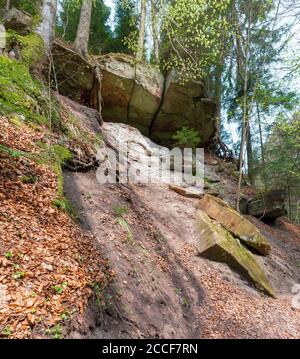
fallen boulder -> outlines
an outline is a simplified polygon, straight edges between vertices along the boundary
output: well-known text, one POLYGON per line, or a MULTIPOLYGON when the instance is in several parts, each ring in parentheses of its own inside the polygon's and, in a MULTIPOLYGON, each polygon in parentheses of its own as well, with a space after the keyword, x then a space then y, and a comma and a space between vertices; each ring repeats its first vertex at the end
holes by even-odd
POLYGON ((269 219, 273 220, 286 214, 286 211, 284 203, 285 201, 285 195, 284 191, 280 190, 271 190, 262 195, 261 199, 256 199, 248 203, 248 214, 254 216, 258 218, 269 219))
POLYGON ((185 84, 181 84, 175 72, 171 71, 166 80, 163 102, 153 122, 150 133, 151 137, 155 142, 169 146, 174 142, 173 137, 176 132, 184 127, 193 128, 199 131, 201 138, 201 143, 198 145, 204 145, 216 133, 216 125, 214 121, 216 106, 214 102, 206 98, 203 85, 199 82, 191 81, 185 84))
POLYGON ((197 223, 199 231, 199 241, 197 247, 199 254, 214 261, 223 262, 234 268, 248 279, 252 280, 259 289, 261 289, 269 295, 275 297, 274 292, 264 272, 259 265, 252 254, 242 245, 238 239, 233 237, 228 231, 215 221, 211 219, 202 211, 198 211, 197 216, 197 223))
POLYGON ((259 229, 233 209, 224 201, 219 198, 206 194, 200 201, 198 207, 204 211, 212 218, 222 224, 222 226, 228 230, 233 236, 237 237, 249 246, 255 249, 262 254, 267 255, 270 251, 270 246, 265 237, 261 233, 259 229))
POLYGON ((190 198, 202 198, 203 194, 203 189, 195 186, 187 186, 187 187, 170 184, 169 187, 171 190, 185 197, 190 198))

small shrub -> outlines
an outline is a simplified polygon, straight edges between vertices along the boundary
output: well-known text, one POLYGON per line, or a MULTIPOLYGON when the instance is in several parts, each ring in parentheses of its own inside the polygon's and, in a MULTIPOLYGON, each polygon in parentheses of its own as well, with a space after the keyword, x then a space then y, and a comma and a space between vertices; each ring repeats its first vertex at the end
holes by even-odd
POLYGON ((46 333, 51 335, 53 338, 54 339, 61 339, 63 338, 62 331, 62 327, 59 325, 57 325, 51 328, 46 330, 46 333))
POLYGON ((55 294, 62 294, 65 289, 67 288, 68 284, 67 282, 63 282, 63 283, 53 286, 52 285, 52 289, 57 293, 55 294))
POLYGON ((6 337, 9 337, 12 333, 12 331, 11 326, 7 325, 2 331, 2 335, 6 337))
POLYGON ((19 271, 20 272, 15 272, 13 275, 13 277, 16 281, 17 280, 24 278, 26 274, 25 272, 19 271))
POLYGON ((176 146, 183 147, 196 148, 201 142, 201 137, 200 132, 192 128, 184 127, 181 130, 177 131, 175 135, 172 137, 175 142, 176 146))
POLYGON ((14 254, 10 251, 9 251, 5 253, 4 256, 6 259, 10 259, 13 258, 14 254))

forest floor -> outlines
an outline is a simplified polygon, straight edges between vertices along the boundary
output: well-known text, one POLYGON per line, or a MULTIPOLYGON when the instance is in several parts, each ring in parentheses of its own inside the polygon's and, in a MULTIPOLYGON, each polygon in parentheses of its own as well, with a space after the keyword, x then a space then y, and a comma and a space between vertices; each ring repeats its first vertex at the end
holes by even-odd
MULTIPOLYGON (((199 238, 195 217, 198 200, 184 197, 172 191, 165 185, 100 185, 97 181, 95 170, 84 173, 65 171, 65 194, 78 210, 79 220, 84 230, 96 238, 101 252, 108 258, 116 275, 114 282, 106 290, 106 307, 99 310, 92 307, 86 316, 85 329, 72 332, 70 337, 107 338, 300 338, 300 311, 293 308, 291 289, 295 283, 300 283, 300 238, 295 225, 292 229, 282 226, 270 226, 253 218, 249 217, 261 230, 270 242, 272 249, 271 254, 266 257, 255 255, 256 259, 265 270, 277 294, 276 299, 266 296, 226 265, 208 260, 197 255, 196 245, 199 238)), ((224 173, 218 175, 220 179, 219 187, 225 195, 226 200, 230 201, 236 190, 236 180, 224 173)), ((216 175, 216 166, 206 165, 206 175, 210 177, 216 175)), ((77 112, 78 120, 81 112, 77 112)))
POLYGON ((101 291, 114 275, 109 269, 107 262, 97 248, 95 239, 84 232, 65 211, 56 207, 64 205, 63 199, 59 194, 59 176, 45 159, 49 160, 49 152, 42 149, 49 139, 47 128, 28 126, 20 121, 16 122, 0 116, 0 289, 0 338, 64 338, 69 330, 73 330, 85 311, 90 298, 96 297, 102 303, 101 291))

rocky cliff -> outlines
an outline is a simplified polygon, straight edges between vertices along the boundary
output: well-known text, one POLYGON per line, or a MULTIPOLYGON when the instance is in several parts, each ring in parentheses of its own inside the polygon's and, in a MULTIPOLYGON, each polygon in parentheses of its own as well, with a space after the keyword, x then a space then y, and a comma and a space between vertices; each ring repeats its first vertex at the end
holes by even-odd
POLYGON ((99 85, 101 85, 103 119, 110 122, 122 122, 133 126, 140 130, 144 135, 149 136, 158 143, 167 146, 171 145, 173 135, 184 126, 198 130, 201 136, 201 145, 205 145, 215 133, 216 129, 214 118, 215 114, 215 103, 206 97, 203 85, 198 82, 189 82, 185 84, 181 84, 175 72, 171 71, 166 78, 155 68, 148 64, 136 64, 132 57, 122 54, 108 54, 101 57, 88 60, 83 58, 59 40, 55 40, 53 51, 53 56, 56 69, 56 80, 61 93, 74 99, 93 107, 97 107, 99 103, 98 96, 99 85), (101 78, 101 84, 95 74, 96 67, 100 68, 101 78))

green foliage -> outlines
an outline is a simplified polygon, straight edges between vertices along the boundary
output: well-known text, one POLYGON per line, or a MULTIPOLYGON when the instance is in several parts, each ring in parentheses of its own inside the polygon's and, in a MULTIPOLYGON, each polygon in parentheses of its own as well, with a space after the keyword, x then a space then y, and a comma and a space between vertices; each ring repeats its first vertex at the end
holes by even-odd
MULTIPOLYGON (((107 23, 110 15, 110 8, 106 6, 102 0, 94 0, 91 20, 91 24, 89 44, 89 51, 93 54, 98 54, 110 52, 113 39, 111 29, 107 23)), ((72 42, 76 39, 77 27, 79 22, 81 6, 81 1, 68 0, 64 0, 60 2, 57 24, 57 32, 66 42, 72 42)))
POLYGON ((68 284, 68 282, 63 282, 63 283, 53 286, 52 288, 56 294, 60 294, 59 295, 63 293, 63 291, 67 288, 68 284))
POLYGON ((62 339, 63 337, 62 333, 62 329, 61 325, 57 324, 57 325, 51 328, 46 330, 46 333, 51 335, 53 338, 54 339, 62 339))
POLYGON ((137 2, 133 0, 115 0, 115 24, 114 35, 112 46, 112 51, 117 52, 131 54, 135 54, 138 37, 138 15, 135 4, 137 2))
POLYGON ((4 255, 6 259, 12 259, 14 255, 11 251, 9 251, 4 254, 4 255))
POLYGON ((15 61, 3 56, 0 56, 0 114, 6 115, 10 118, 16 114, 20 116, 24 117, 25 122, 34 123, 40 125, 51 125, 52 129, 58 129, 60 126, 60 118, 58 105, 56 100, 51 97, 51 114, 49 114, 49 99, 43 90, 44 86, 41 82, 32 78, 27 64, 15 61))
MULTIPOLYGON (((11 0, 11 7, 15 7, 19 9, 27 12, 32 15, 35 15, 39 13, 42 2, 42 0, 11 0)), ((1 0, 0 3, 0 8, 4 8, 4 3, 5 5, 6 0, 1 0)))
POLYGON ((162 52, 165 54, 162 63, 165 69, 176 69, 183 83, 189 80, 202 80, 212 65, 219 62, 220 53, 224 45, 224 33, 228 32, 228 24, 226 16, 230 4, 230 0, 225 0, 221 1, 217 0, 177 0, 168 4, 166 13, 163 20, 162 29, 164 42, 162 52))
POLYGON ((281 114, 277 117, 265 146, 265 162, 261 167, 262 179, 266 189, 271 188, 285 189, 288 194, 287 208, 290 220, 300 223, 299 213, 300 195, 300 113, 295 113, 290 119, 283 114, 281 114))
POLYGON ((17 280, 22 279, 25 277, 26 273, 21 271, 17 271, 19 272, 15 272, 13 275, 13 279, 17 280))
POLYGON ((7 31, 7 43, 9 44, 13 42, 17 43, 19 45, 21 52, 21 61, 33 68, 35 64, 36 64, 42 59, 44 52, 44 46, 42 38, 37 34, 33 32, 25 36, 20 35, 12 30, 7 31))
POLYGON ((16 113, 21 114, 28 118, 35 119, 38 112, 39 105, 38 104, 38 99, 41 95, 41 87, 39 83, 33 80, 26 65, 4 57, 0 57, 0 113, 4 114, 11 113, 16 113))
POLYGON ((131 243, 129 244, 134 244, 134 239, 131 228, 129 224, 123 217, 119 217, 118 219, 117 217, 117 222, 123 229, 126 233, 126 242, 131 243))
POLYGON ((2 331, 2 335, 6 337, 10 337, 12 333, 12 329, 10 325, 7 325, 2 331))
POLYGON ((36 183, 38 178, 36 176, 32 175, 24 175, 20 177, 21 182, 25 184, 32 184, 36 183))
POLYGON ((174 134, 173 139, 175 142, 176 146, 184 147, 195 148, 201 143, 201 137, 200 133, 196 129, 185 127, 184 126, 181 130, 177 131, 175 135, 174 134))

